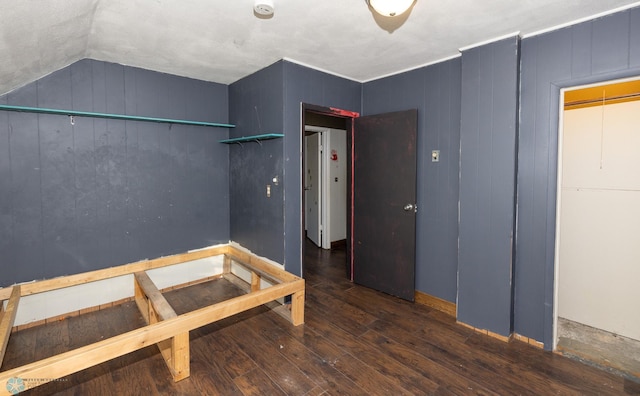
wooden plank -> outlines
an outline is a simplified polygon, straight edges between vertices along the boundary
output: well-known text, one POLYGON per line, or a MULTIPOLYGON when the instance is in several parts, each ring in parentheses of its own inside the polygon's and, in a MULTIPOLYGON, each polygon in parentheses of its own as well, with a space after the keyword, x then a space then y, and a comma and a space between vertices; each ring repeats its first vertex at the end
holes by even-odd
MULTIPOLYGON (((14 323, 21 294, 21 286, 13 286, 11 294, 5 311, 4 309, 0 321, 0 368, 2 364, 13 325, 14 323)), ((3 305, 3 301, 0 300, 0 304, 3 305)))
POLYGON ((139 310, 146 324, 150 324, 149 309, 149 303, 146 297, 144 292, 138 282, 134 279, 134 299, 139 310))
POLYGON ((260 290, 261 286, 261 278, 260 274, 254 271, 251 271, 251 290, 252 292, 260 290))
POLYGON ((513 337, 514 339, 528 344, 532 346, 540 349, 544 349, 544 345, 543 343, 531 338, 523 336, 519 334, 515 333, 513 333, 513 337))
POLYGON ((231 271, 231 261, 230 257, 226 254, 225 253, 223 260, 223 274, 229 274, 231 271))
POLYGON ((190 376, 190 356, 189 331, 175 335, 171 340, 171 357, 168 363, 172 376, 175 382, 182 380, 190 376))
POLYGON ((299 278, 273 265, 263 261, 250 262, 251 259, 246 260, 246 257, 241 256, 237 256, 234 254, 227 254, 226 256, 230 258, 232 262, 260 275, 260 276, 273 283, 279 283, 297 280, 299 278))
MULTIPOLYGON (((169 266, 204 258, 226 254, 232 256, 240 264, 244 266, 250 265, 256 270, 262 271, 262 276, 268 275, 275 280, 286 281, 294 281, 300 278, 277 267, 265 260, 241 249, 230 245, 223 245, 214 247, 150 260, 145 260, 110 268, 29 283, 21 284, 21 296, 30 295, 111 278, 131 274, 142 271, 169 266)), ((7 300, 11 293, 11 287, 0 288, 0 300, 7 300)))
POLYGON ((231 245, 229 245, 229 250, 226 254, 230 256, 240 264, 249 265, 252 269, 261 271, 265 274, 267 274, 279 280, 287 282, 290 281, 294 281, 300 278, 274 265, 265 259, 259 257, 231 245))
POLYGON ((158 342, 157 345, 170 372, 174 381, 177 382, 190 376, 190 369, 189 365, 190 359, 189 332, 185 332, 165 340, 158 342))
POLYGON ((464 323, 465 322, 456 321, 456 323, 460 325, 468 328, 471 329, 480 334, 486 335, 506 343, 510 342, 512 338, 512 335, 506 336, 493 332, 490 331, 486 329, 477 328, 468 324, 464 323))
POLYGON ((292 295, 291 308, 291 321, 294 326, 298 326, 304 323, 304 316, 305 294, 305 289, 297 292, 292 295))
MULTIPOLYGON (((253 266, 248 263, 240 261, 243 260, 233 255, 228 255, 228 256, 234 264, 239 265, 247 270, 260 277, 263 278, 271 283, 275 284, 282 283, 283 279, 279 278, 277 275, 271 274, 253 266)), ((273 268, 277 270, 279 269, 273 268)))
MULTIPOLYGON (((275 313, 279 315, 289 322, 293 322, 292 317, 291 304, 286 304, 284 305, 277 301, 273 301, 263 304, 275 313)), ((223 275, 223 278, 233 284, 246 293, 251 293, 251 285, 233 273, 223 275)))
MULTIPOLYGON (((246 295, 241 296, 138 329, 80 348, 0 373, 0 384, 4 384, 11 378, 16 377, 25 379, 25 390, 43 384, 38 381, 29 381, 30 378, 54 380, 123 355, 140 349, 194 329, 258 306, 282 297, 294 294, 304 289, 304 280, 300 280, 281 284, 246 295)), ((6 388, 0 387, 0 395, 9 395, 6 388)))
MULTIPOLYGON (((134 273, 135 282, 142 290, 149 300, 159 320, 164 320, 175 317, 177 316, 174 310, 153 282, 149 277, 145 271, 134 273)), ((150 313, 149 317, 151 317, 150 313)))
MULTIPOLYGON (((148 312, 142 312, 143 316, 147 315, 147 324, 153 324, 168 319, 177 317, 175 311, 155 285, 146 272, 137 272, 134 275, 137 295, 139 290, 144 295, 140 298, 141 302, 138 306, 147 308, 148 312)), ((176 382, 188 377, 190 372, 189 365, 189 331, 175 335, 169 339, 158 342, 157 345, 173 378, 176 382)), ((139 299, 136 295, 136 303, 139 299)))
POLYGON ((415 302, 419 304, 425 305, 440 311, 449 315, 455 318, 456 316, 456 304, 439 298, 416 290, 415 295, 415 302))
POLYGON ((223 274, 223 278, 231 283, 236 286, 244 292, 246 293, 250 293, 251 292, 250 285, 244 280, 236 275, 232 273, 229 273, 224 275, 223 274))
MULTIPOLYGON (((144 260, 120 266, 114 267, 83 273, 29 283, 21 284, 21 296, 29 295, 97 281, 125 275, 129 275, 136 272, 159 268, 204 258, 221 255, 226 253, 230 250, 228 244, 214 247, 150 260, 144 260)), ((12 289, 8 287, 0 289, 0 300, 5 300, 9 298, 12 289)))

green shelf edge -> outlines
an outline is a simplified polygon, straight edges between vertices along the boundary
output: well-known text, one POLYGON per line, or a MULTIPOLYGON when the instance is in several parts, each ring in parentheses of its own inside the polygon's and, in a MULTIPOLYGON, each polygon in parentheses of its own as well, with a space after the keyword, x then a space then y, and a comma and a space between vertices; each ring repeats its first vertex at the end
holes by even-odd
POLYGON ((284 137, 284 134, 270 133, 268 134, 264 134, 242 137, 220 140, 219 143, 231 144, 234 143, 240 143, 254 141, 266 140, 279 138, 284 137))
POLYGON ((234 128, 236 125, 221 123, 216 123, 185 120, 149 117, 118 114, 91 112, 45 108, 20 106, 0 105, 0 110, 19 112, 26 112, 46 114, 87 117, 124 120, 151 122, 188 125, 213 127, 234 128))

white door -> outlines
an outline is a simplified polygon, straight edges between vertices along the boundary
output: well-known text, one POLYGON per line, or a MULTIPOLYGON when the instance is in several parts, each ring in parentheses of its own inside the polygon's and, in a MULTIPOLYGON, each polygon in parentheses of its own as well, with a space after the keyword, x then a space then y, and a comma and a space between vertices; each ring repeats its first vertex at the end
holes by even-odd
POLYGON ((322 222, 323 228, 323 248, 330 249, 332 243, 346 240, 347 222, 347 191, 346 130, 329 129, 328 132, 323 134, 325 139, 322 144, 324 148, 323 153, 324 170, 322 206, 323 218, 322 222))
POLYGON ((321 153, 321 133, 315 133, 305 137, 305 201, 305 226, 308 238, 321 248, 322 245, 321 214, 321 153))

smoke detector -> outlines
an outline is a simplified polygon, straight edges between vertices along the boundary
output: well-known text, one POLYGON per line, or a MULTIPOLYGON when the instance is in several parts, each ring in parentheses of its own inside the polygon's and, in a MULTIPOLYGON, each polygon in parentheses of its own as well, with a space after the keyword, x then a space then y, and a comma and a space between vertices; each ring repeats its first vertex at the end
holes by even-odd
POLYGON ((272 0, 256 0, 255 4, 254 5, 254 11, 258 14, 264 16, 269 16, 273 15, 274 11, 274 5, 272 0))

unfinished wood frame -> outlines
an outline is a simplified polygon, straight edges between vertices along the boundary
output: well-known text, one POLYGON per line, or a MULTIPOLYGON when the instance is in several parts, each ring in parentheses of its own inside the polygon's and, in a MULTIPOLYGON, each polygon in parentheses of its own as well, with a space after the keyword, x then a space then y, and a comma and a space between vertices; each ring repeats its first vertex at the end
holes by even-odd
POLYGON ((211 248, 80 274, 0 289, 0 303, 8 299, 7 309, 2 309, 0 320, 0 366, 10 336, 20 297, 125 275, 134 275, 134 298, 147 325, 143 327, 79 348, 12 369, 0 372, 0 395, 11 394, 5 385, 10 380, 18 380, 25 390, 49 382, 137 350, 152 344, 157 344, 174 380, 178 381, 189 376, 189 331, 253 308, 290 296, 291 300, 290 320, 295 327, 304 323, 305 280, 272 265, 266 260, 232 245, 223 245, 211 248), (237 283, 239 279, 232 271, 233 265, 240 265, 251 273, 251 280, 246 294, 187 313, 178 316, 145 271, 223 254, 223 269, 220 276, 237 283), (261 279, 267 280, 272 286, 261 289, 261 279))

